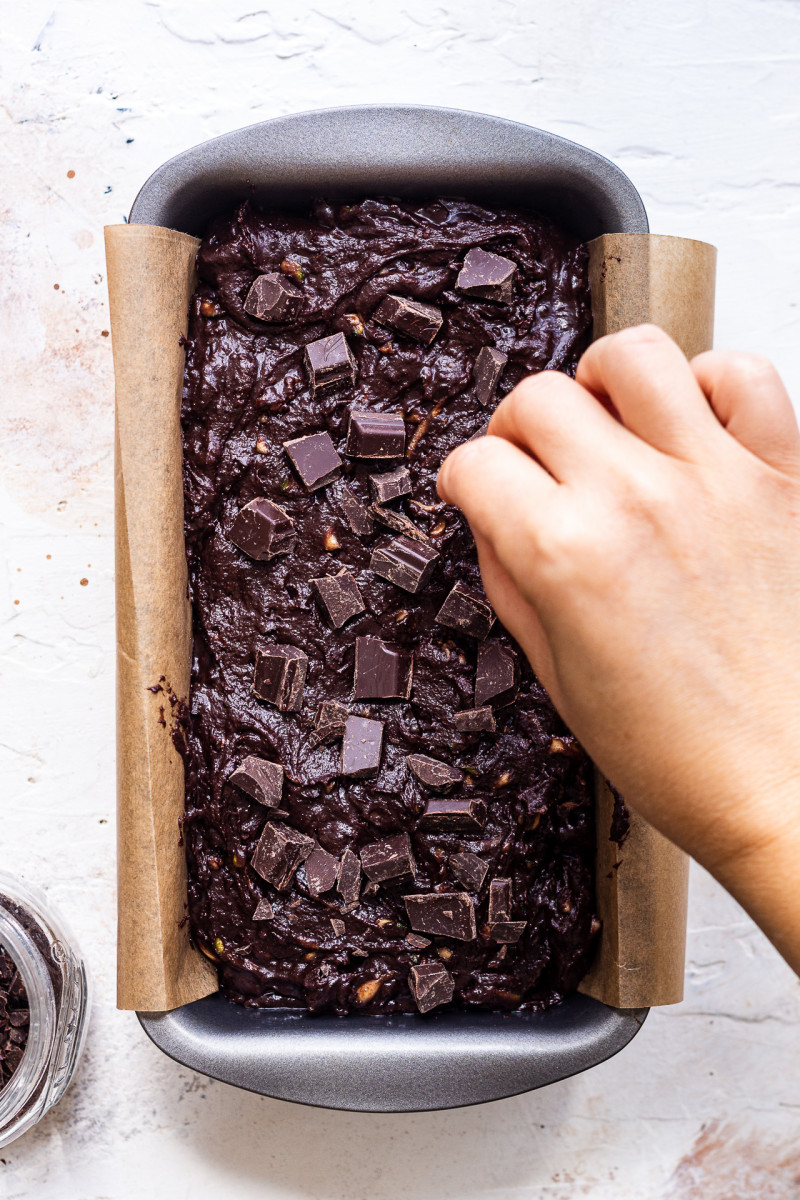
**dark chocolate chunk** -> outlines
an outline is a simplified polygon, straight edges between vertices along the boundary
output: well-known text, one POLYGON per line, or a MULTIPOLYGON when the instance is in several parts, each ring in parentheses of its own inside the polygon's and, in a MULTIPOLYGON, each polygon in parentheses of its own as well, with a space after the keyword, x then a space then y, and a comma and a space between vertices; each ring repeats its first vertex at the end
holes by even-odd
POLYGON ((430 540, 427 534, 417 527, 405 514, 391 509, 387 509, 377 504, 370 505, 369 511, 380 523, 414 541, 430 546, 430 540))
POLYGON ((358 906, 361 887, 361 864, 357 855, 348 848, 344 852, 339 865, 337 889, 342 898, 345 913, 351 911, 358 906))
POLYGON ((249 290, 243 306, 247 313, 264 322, 278 322, 289 321, 296 317, 303 303, 303 292, 281 274, 270 272, 257 277, 249 290))
POLYGON ((364 873, 371 881, 380 882, 407 874, 415 875, 415 866, 409 836, 406 832, 363 846, 360 852, 361 862, 364 873))
POLYGON ((512 884, 510 878, 495 878, 490 882, 489 893, 488 920, 490 924, 498 921, 511 919, 512 884))
POLYGON ((406 430, 402 414, 371 411, 350 411, 345 453, 352 456, 369 459, 401 458, 405 452, 405 444, 406 430))
POLYGON ((435 936, 443 936, 465 941, 473 940, 477 936, 474 905, 470 896, 463 892, 447 893, 411 894, 403 897, 410 924, 414 931, 435 936))
POLYGON ((487 813, 485 801, 478 798, 456 798, 452 799, 433 799, 428 801, 419 822, 419 828, 424 831, 451 832, 478 832, 483 829, 487 813))
POLYGON ((308 664, 306 653, 294 646, 261 644, 256 649, 253 691, 257 697, 275 705, 281 711, 299 711, 302 705, 302 699, 308 664))
POLYGON ((511 301, 513 290, 513 280, 517 267, 511 260, 476 247, 468 251, 456 281, 456 288, 469 296, 507 303, 511 301))
POLYGON ((410 473, 407 467, 401 465, 386 473, 370 476, 370 482, 373 499, 379 505, 411 493, 412 487, 410 473))
POLYGON ((361 593, 355 579, 343 568, 336 576, 328 575, 309 581, 320 605, 334 629, 339 629, 349 620, 365 611, 365 607, 361 593))
POLYGON ((481 644, 478 648, 474 702, 477 709, 490 700, 496 704, 503 705, 510 703, 515 698, 519 677, 518 661, 515 652, 497 640, 493 640, 481 644))
POLYGON ((344 731, 344 725, 337 723, 330 723, 325 725, 321 725, 313 730, 309 736, 309 748, 314 749, 323 744, 327 744, 342 738, 344 731))
POLYGON ((356 361, 342 332, 316 340, 305 346, 305 361, 310 383, 315 393, 346 381, 349 386, 354 386, 356 370, 356 361))
POLYGON ((288 889, 297 868, 314 850, 315 844, 313 839, 285 825, 277 825, 269 821, 265 826, 250 864, 256 872, 279 891, 288 889))
POLYGON ((486 596, 467 587, 462 583, 456 583, 437 614, 437 619, 440 625, 447 625, 451 629, 457 629, 460 634, 468 634, 472 637, 486 637, 494 622, 494 611, 486 596))
POLYGON ((356 699, 387 699, 396 698, 408 700, 411 693, 413 670, 413 653, 373 637, 356 637, 355 648, 354 695, 356 699))
POLYGON ((434 790, 444 790, 463 780, 463 772, 457 768, 453 767, 448 764, 421 754, 412 754, 407 757, 408 766, 414 775, 420 782, 434 790))
POLYGON ((245 505, 238 513, 228 535, 231 542, 254 560, 265 561, 278 555, 288 553, 293 549, 296 538, 293 522, 284 509, 265 498, 257 498, 245 505))
POLYGON ((284 442, 283 446, 306 490, 310 492, 327 485, 339 476, 343 462, 327 432, 320 432, 284 442))
POLYGON ((410 933, 406 935, 405 941, 412 949, 419 950, 428 948, 432 943, 430 939, 414 933, 410 933))
POLYGON ((484 346, 477 355, 473 368, 473 377, 477 399, 482 406, 486 407, 494 397, 501 373, 507 362, 508 356, 504 353, 490 346, 484 346))
POLYGON ((307 886, 313 896, 317 896, 332 889, 336 883, 339 869, 339 860, 321 847, 317 846, 305 861, 305 870, 307 886))
POLYGON ((272 904, 265 898, 259 899, 259 901, 252 915, 252 920, 256 921, 273 919, 274 914, 272 904))
POLYGON ((334 936, 339 937, 345 936, 346 928, 345 923, 339 919, 331 917, 330 922, 333 929, 334 936))
POLYGON ((372 320, 379 324, 386 326, 428 345, 434 340, 442 325, 443 318, 439 308, 394 294, 387 294, 372 314, 372 320))
POLYGON ((478 856, 470 852, 463 852, 449 856, 448 865, 452 874, 461 884, 469 889, 477 892, 482 885, 490 865, 478 856))
POLYGON ((384 723, 367 718, 349 716, 346 723, 341 752, 341 774, 356 778, 367 778, 376 775, 380 766, 384 723))
POLYGON ((409 988, 420 1013, 426 1013, 437 1007, 450 1002, 454 993, 455 981, 443 965, 436 963, 424 963, 412 967, 408 978, 409 988))
POLYGON ((234 784, 257 802, 269 808, 278 808, 281 801, 284 777, 283 767, 279 764, 254 756, 247 756, 237 767, 229 777, 229 782, 234 784))
POLYGON ((461 733, 476 732, 496 732, 496 720, 490 706, 460 711, 454 714, 453 720, 456 727, 461 733))
POLYGON ((502 921, 498 921, 488 926, 491 938, 498 943, 511 944, 515 943, 519 941, 527 925, 527 921, 515 921, 506 920, 502 921))
POLYGON ((374 531, 374 521, 369 511, 356 496, 348 485, 343 484, 340 496, 341 507, 353 533, 359 536, 368 536, 374 531))
POLYGON ((408 537, 401 536, 391 541, 388 545, 376 548, 371 556, 370 567, 374 573, 413 594, 417 593, 426 585, 434 571, 440 556, 433 548, 422 543, 411 541, 408 537))
POLYGON ((486 436, 488 433, 490 422, 488 421, 466 440, 471 441, 486 436))
POLYGON ((330 742, 341 738, 344 733, 346 721, 349 715, 349 710, 343 705, 336 701, 327 700, 321 703, 317 711, 314 728, 308 742, 312 748, 324 743, 330 742))
POLYGON ((467 587, 458 581, 453 587, 438 612, 435 619, 439 623, 480 639, 487 636, 495 619, 495 615, 486 597, 480 593, 467 587))

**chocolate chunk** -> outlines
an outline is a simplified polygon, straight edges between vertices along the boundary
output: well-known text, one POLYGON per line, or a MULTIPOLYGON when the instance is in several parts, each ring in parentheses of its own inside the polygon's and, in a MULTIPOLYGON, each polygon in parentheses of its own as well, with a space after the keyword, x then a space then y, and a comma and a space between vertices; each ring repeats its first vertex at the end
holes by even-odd
POLYGON ((320 432, 284 442, 283 446, 306 490, 310 492, 327 485, 339 476, 343 462, 327 432, 320 432))
POLYGON ((352 456, 369 459, 401 458, 405 452, 405 441, 406 433, 404 420, 401 414, 372 411, 350 411, 345 453, 352 456))
POLYGON ((517 943, 520 939, 527 925, 527 921, 517 921, 503 920, 489 925, 489 930, 491 938, 498 943, 506 943, 510 944, 517 943))
POLYGON ((265 898, 259 899, 259 901, 252 915, 252 920, 256 921, 273 919, 274 914, 272 904, 265 898))
POLYGON ((239 512, 232 525, 228 536, 231 542, 254 560, 265 561, 278 555, 290 552, 294 547, 296 536, 293 522, 284 509, 265 498, 257 498, 245 505, 239 512))
POLYGON ((462 733, 475 732, 496 732, 496 721, 491 707, 487 706, 463 711, 455 713, 453 719, 456 728, 462 733))
POLYGON ((412 967, 408 978, 409 988, 420 1013, 425 1013, 452 1000, 455 984, 453 977, 440 963, 424 963, 412 967))
POLYGON ((270 272, 257 277, 249 290, 243 306, 246 312, 262 321, 268 322, 289 321, 296 317, 303 303, 303 292, 281 274, 270 272))
POLYGON ((229 777, 229 782, 234 784, 257 802, 267 807, 278 808, 281 801, 284 777, 283 767, 279 764, 254 756, 247 756, 229 777))
POLYGON ((341 937, 345 935, 346 929, 345 923, 339 919, 331 917, 330 922, 333 929, 334 936, 341 937))
POLYGON ((394 294, 387 294, 372 314, 372 320, 379 324, 386 326, 428 345, 434 340, 442 325, 443 318, 439 308, 394 294))
POLYGON ((440 555, 431 547, 402 536, 391 541, 388 545, 376 548, 371 556, 370 567, 374 573, 413 594, 417 593, 426 585, 434 571, 440 555))
POLYGON ((257 697, 275 705, 281 711, 297 711, 301 708, 308 663, 307 655, 295 646, 261 644, 256 649, 253 691, 257 697))
POLYGON ((306 345, 304 356, 310 383, 315 394, 320 391, 344 382, 351 386, 355 383, 356 361, 342 332, 338 332, 333 335, 316 340, 306 345))
POLYGON ((463 772, 457 768, 453 767, 448 764, 421 754, 412 754, 407 757, 408 766, 416 778, 425 785, 435 790, 444 790, 463 780, 463 772))
POLYGON ((305 866, 306 881, 309 890, 313 896, 317 896, 332 889, 336 883, 339 869, 339 860, 318 845, 306 859, 305 866))
POLYGON ((406 935, 405 941, 412 949, 419 950, 426 949, 432 944, 431 940, 420 935, 412 933, 406 935))
POLYGON ((488 920, 490 924, 498 921, 510 919, 512 894, 512 884, 510 878, 495 878, 490 882, 489 893, 488 920))
POLYGON ((488 421, 466 440, 471 441, 486 436, 488 433, 490 422, 488 421))
POLYGON ((346 721, 349 715, 349 710, 343 705, 336 701, 327 700, 321 703, 316 713, 314 730, 310 736, 309 743, 312 747, 335 740, 342 737, 344 733, 346 721))
POLYGON ((410 539, 429 546, 430 540, 427 535, 420 529, 403 513, 384 508, 377 504, 372 504, 369 511, 379 522, 410 539))
POLYGON ((398 466, 389 472, 369 476, 373 500, 380 505, 411 493, 412 489, 410 473, 406 466, 398 466))
POLYGON ((511 260, 476 247, 469 250, 465 258, 455 284, 456 288, 469 296, 497 301, 501 303, 509 303, 512 297, 514 276, 517 268, 515 263, 511 260))
POLYGON ((383 699, 398 698, 408 700, 411 693, 413 670, 413 654, 378 638, 366 637, 356 637, 355 648, 354 693, 355 699, 383 699))
POLYGON ((481 644, 478 648, 474 703, 477 709, 490 700, 501 706, 510 703, 515 698, 519 676, 518 660, 515 652, 498 641, 492 640, 481 644))
POLYGON ((458 581, 453 587, 436 615, 436 621, 444 625, 455 629, 462 633, 482 639, 487 636, 495 619, 495 615, 486 597, 480 593, 467 587, 458 581))
POLYGON ((383 728, 382 722, 366 718, 351 716, 347 719, 343 740, 341 754, 341 774, 356 778, 367 778, 376 775, 380 766, 382 748, 383 728))
POLYGON ((470 896, 463 892, 447 893, 411 894, 403 897, 410 924, 414 931, 435 936, 443 936, 465 941, 473 940, 477 936, 474 905, 470 896))
POLYGON ((334 629, 339 629, 349 620, 365 611, 363 599, 355 579, 343 568, 336 576, 328 575, 309 581, 320 605, 334 629))
POLYGON ((470 852, 463 852, 449 856, 448 865, 453 876, 464 886, 473 891, 478 891, 482 885, 489 867, 488 863, 476 855, 470 852))
POLYGON ((311 853, 316 846, 313 839, 285 825, 278 825, 268 822, 265 826, 250 864, 256 872, 279 891, 288 889, 297 868, 311 853))
POLYGON ((361 864, 357 855, 349 848, 344 851, 339 866, 337 889, 342 897, 345 912, 351 911, 358 906, 361 887, 361 864))
POLYGON ((482 406, 486 407, 494 397, 501 373, 507 362, 508 356, 504 353, 490 346, 484 346, 477 355, 473 368, 473 377, 477 399, 482 406))
POLYGON ((359 536, 366 536, 372 533, 374 529, 374 521, 368 509, 362 503, 349 487, 345 483, 342 487, 340 497, 341 507, 353 533, 359 536))
POLYGON ((361 862, 364 873, 371 881, 380 882, 407 874, 416 875, 409 834, 403 833, 363 846, 360 852, 361 862))
POLYGON ((318 727, 313 730, 309 736, 309 748, 314 749, 323 744, 327 744, 342 738, 344 731, 344 725, 337 723, 330 723, 318 727))
POLYGON ((419 820, 419 828, 424 831, 449 832, 478 832, 483 829, 487 814, 485 802, 477 798, 456 798, 454 799, 432 799, 427 802, 423 813, 419 820))

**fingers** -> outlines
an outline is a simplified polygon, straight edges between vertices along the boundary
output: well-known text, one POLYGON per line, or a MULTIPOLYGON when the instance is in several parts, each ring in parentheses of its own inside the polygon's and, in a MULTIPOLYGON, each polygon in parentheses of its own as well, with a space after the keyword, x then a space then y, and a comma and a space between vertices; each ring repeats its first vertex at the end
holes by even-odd
POLYGON ((790 398, 774 366, 762 356, 732 351, 711 351, 695 357, 689 365, 720 422, 737 441, 760 458, 777 468, 796 467, 800 461, 800 433, 790 398))
POLYGON ((588 348, 577 366, 576 381, 599 397, 610 399, 627 428, 654 447, 669 455, 690 460, 704 455, 710 441, 719 435, 719 426, 688 362, 676 344, 657 326, 643 325, 603 337, 588 348))
POLYGON ((490 429, 492 434, 505 438, 532 454, 560 483, 575 475, 584 478, 598 467, 607 472, 610 466, 635 449, 637 442, 602 406, 592 394, 563 373, 549 370, 524 379, 500 404, 491 418, 490 429))
POLYGON ((459 507, 467 518, 474 533, 492 546, 506 568, 527 546, 535 551, 537 525, 541 525, 541 510, 550 506, 559 486, 530 456, 503 438, 488 435, 460 445, 446 458, 440 469, 437 486, 442 499, 459 507))

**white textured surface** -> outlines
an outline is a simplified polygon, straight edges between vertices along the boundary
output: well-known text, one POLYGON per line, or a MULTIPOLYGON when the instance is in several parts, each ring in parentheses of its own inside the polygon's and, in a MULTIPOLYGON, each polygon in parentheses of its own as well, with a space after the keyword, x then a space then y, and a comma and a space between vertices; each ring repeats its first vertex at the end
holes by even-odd
POLYGON ((179 1068, 148 1044, 132 1016, 114 1010, 112 380, 101 226, 121 220, 141 182, 164 158, 214 134, 276 114, 343 103, 411 101, 477 109, 543 126, 606 153, 628 172, 643 194, 654 230, 704 238, 720 246, 717 343, 771 354, 800 398, 798 182, 800 6, 795 0, 553 0, 552 4, 482 0, 317 0, 251 5, 241 0, 6 0, 2 5, 2 301, 4 309, 0 414, 0 499, 4 524, 0 570, 2 863, 49 887, 81 939, 97 984, 90 1043, 80 1074, 63 1105, 0 1158, 0 1196, 58 1200, 204 1200, 216 1195, 309 1200, 451 1200, 589 1197, 594 1200, 781 1198, 800 1196, 800 990, 795 979, 736 906, 699 869, 693 874, 686 1002, 654 1013, 629 1049, 595 1071, 538 1093, 472 1110, 419 1116, 371 1117, 303 1109, 239 1092, 179 1068))

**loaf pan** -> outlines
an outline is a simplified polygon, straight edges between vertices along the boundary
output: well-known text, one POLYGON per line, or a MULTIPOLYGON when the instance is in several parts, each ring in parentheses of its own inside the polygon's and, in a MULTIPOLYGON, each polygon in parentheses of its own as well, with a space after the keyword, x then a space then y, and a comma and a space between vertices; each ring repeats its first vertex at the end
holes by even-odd
MULTIPOLYGON (((250 197, 265 207, 303 211, 317 195, 341 200, 379 194, 425 198, 453 194, 489 204, 539 211, 586 241, 608 232, 648 232, 643 203, 629 179, 608 160, 579 145, 535 128, 481 114, 448 109, 400 105, 333 109, 281 117, 226 134, 187 151, 165 163, 146 182, 132 206, 130 223, 159 225, 202 237, 212 217, 250 197)), ((440 1109, 495 1100, 546 1085, 592 1067, 622 1049, 636 1035, 649 1010, 619 1010, 577 993, 545 1013, 509 1014, 452 1011, 430 1016, 314 1016, 294 1010, 257 1011, 234 1005, 217 994, 165 1013, 137 1013, 143 1028, 156 1045, 175 1060, 215 1078, 255 1092, 305 1104, 357 1111, 396 1112, 440 1109)))

